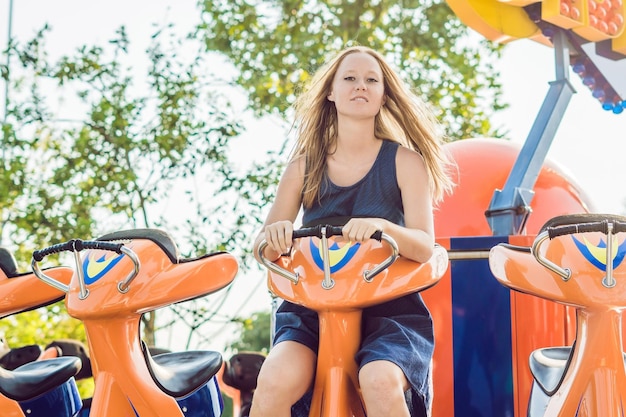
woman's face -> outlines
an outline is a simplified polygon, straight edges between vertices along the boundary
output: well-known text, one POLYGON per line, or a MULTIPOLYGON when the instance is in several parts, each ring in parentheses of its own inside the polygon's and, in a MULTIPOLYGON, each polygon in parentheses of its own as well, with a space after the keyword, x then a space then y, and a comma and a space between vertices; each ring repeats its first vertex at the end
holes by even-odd
POLYGON ((369 54, 362 52, 356 52, 346 56, 340 64, 333 80, 331 93, 327 96, 329 101, 334 102, 339 115, 360 118, 370 118, 377 115, 385 99, 385 87, 381 68, 377 60, 369 54))

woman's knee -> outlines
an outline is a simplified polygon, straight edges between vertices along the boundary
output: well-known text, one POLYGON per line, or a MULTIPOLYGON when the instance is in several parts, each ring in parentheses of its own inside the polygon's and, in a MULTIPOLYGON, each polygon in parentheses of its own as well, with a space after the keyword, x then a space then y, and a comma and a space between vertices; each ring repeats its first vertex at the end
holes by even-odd
POLYGON ((271 395, 284 401, 293 396, 293 402, 298 400, 310 387, 314 376, 316 356, 310 349, 305 346, 295 342, 282 342, 274 347, 264 362, 259 373, 255 395, 271 395))
POLYGON ((410 387, 402 369, 392 362, 381 360, 366 363, 359 371, 359 382, 361 390, 366 394, 370 392, 387 393, 384 395, 389 395, 393 392, 402 393, 410 387))

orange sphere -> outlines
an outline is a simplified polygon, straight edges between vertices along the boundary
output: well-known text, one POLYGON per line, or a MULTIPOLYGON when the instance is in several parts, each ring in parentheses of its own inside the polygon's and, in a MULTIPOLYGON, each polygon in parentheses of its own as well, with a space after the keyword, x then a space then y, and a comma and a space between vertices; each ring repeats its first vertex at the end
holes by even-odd
MULTIPOLYGON (((521 149, 522 144, 500 139, 474 138, 447 143, 444 147, 451 155, 458 167, 455 181, 457 185, 452 195, 447 196, 434 213, 436 238, 468 236, 489 236, 493 235, 484 213, 489 207, 495 191, 503 188, 521 149)), ((545 222, 555 216, 574 213, 593 212, 592 204, 589 198, 570 176, 555 162, 547 158, 544 162, 534 187, 534 196, 530 203, 532 210, 526 224, 526 234, 536 235, 545 222)))
POLYGON ((595 1, 591 0, 592 1, 588 1, 588 12, 592 14, 595 13, 598 6, 598 5, 595 1))

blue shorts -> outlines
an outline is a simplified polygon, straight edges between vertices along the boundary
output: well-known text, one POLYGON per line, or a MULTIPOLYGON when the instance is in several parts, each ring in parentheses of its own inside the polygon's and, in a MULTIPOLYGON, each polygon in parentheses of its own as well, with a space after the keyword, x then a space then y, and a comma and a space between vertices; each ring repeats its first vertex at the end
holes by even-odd
MULTIPOLYGON (((411 387, 407 394, 409 408, 413 417, 427 416, 430 409, 432 396, 431 383, 431 368, 434 345, 432 318, 419 293, 415 293, 364 310, 362 324, 362 343, 355 357, 359 369, 367 363, 377 360, 386 360, 394 363, 402 369, 411 387)), ((318 334, 319 324, 317 313, 304 307, 285 301, 278 308, 275 319, 276 327, 274 344, 289 340, 299 342, 317 353, 319 340, 318 334)), ((298 410, 307 404, 299 404, 310 400, 310 396, 306 396, 293 407, 298 410)), ((303 413, 308 416, 307 411, 298 412, 294 410, 293 416, 303 413)))

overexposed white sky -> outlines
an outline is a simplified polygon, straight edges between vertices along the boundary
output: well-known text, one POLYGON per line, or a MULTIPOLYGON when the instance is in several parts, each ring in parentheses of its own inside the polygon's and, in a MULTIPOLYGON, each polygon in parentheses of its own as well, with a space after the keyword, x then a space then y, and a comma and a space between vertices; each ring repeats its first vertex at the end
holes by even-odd
MULTIPOLYGON (((549 151, 548 156, 569 171, 594 202, 598 212, 621 214, 626 213, 626 188, 621 181, 625 163, 623 156, 626 151, 626 111, 618 115, 602 109, 600 103, 582 83, 578 75, 570 71, 570 80, 576 91, 569 104, 549 151)), ((503 59, 498 66, 504 83, 505 96, 511 107, 495 118, 511 131, 513 140, 523 142, 526 138, 538 113, 548 91, 550 82, 556 79, 553 49, 528 40, 519 40, 506 45, 503 59)))
MULTIPOLYGON (((111 0, 104 2, 77 0, 14 0, 13 7, 12 34, 19 42, 29 40, 46 22, 53 28, 47 37, 47 49, 53 57, 72 53, 79 46, 85 44, 105 45, 121 25, 125 25, 130 39, 130 52, 136 59, 136 65, 142 65, 145 59, 144 51, 157 24, 174 23, 181 33, 188 33, 199 20, 196 0, 111 0)), ((620 115, 604 111, 575 73, 571 73, 571 80, 577 92, 572 99, 547 156, 557 162, 569 172, 592 199, 598 212, 626 213, 626 187, 622 182, 626 164, 623 157, 626 152, 626 111, 620 115)), ((532 41, 520 40, 507 45, 503 59, 497 65, 504 85, 505 99, 511 107, 497 116, 493 123, 502 125, 510 131, 512 139, 521 143, 525 140, 548 91, 549 83, 555 79, 554 57, 552 49, 532 41)), ((249 129, 252 133, 239 144, 243 151, 261 153, 259 147, 262 143, 277 150, 285 133, 273 121, 254 121, 249 129), (259 141, 259 131, 267 135, 267 140, 259 141), (246 140, 254 140, 252 147, 246 140)), ((0 49, 4 50, 7 43, 10 0, 0 0, 0 49)), ((267 308, 269 304, 269 296, 261 284, 257 295, 246 308, 251 312, 267 308)), ((250 289, 259 282, 242 283, 240 299, 247 297, 250 289)), ((4 85, 0 85, 0 103, 4 104, 4 85)), ((5 64, 7 55, 1 54, 0 58, 5 64)))

